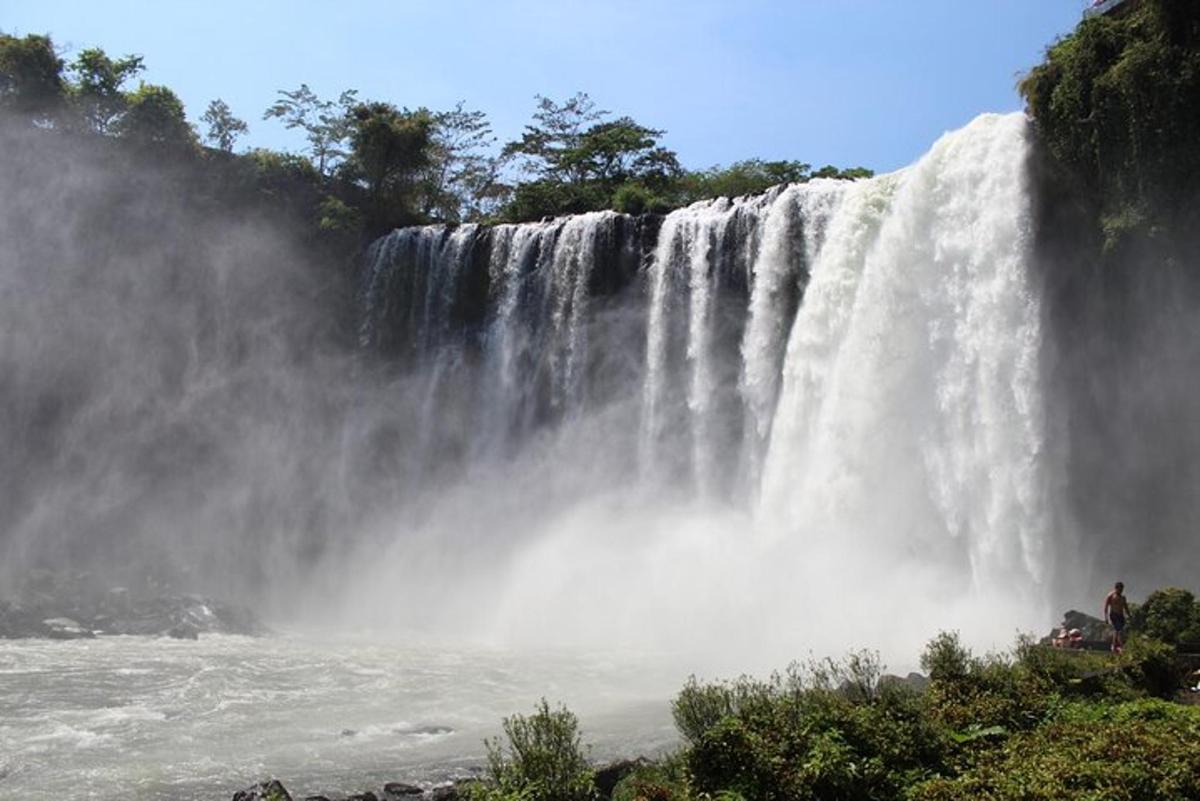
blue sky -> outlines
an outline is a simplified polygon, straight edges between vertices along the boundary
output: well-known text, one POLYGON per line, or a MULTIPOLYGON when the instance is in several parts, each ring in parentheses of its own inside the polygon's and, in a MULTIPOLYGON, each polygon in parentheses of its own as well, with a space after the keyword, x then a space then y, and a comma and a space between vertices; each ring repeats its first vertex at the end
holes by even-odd
POLYGON ((181 95, 194 121, 212 98, 221 97, 251 126, 245 144, 298 150, 303 142, 276 122, 260 120, 278 91, 307 83, 325 97, 356 87, 362 96, 410 107, 450 108, 459 100, 488 113, 501 140, 517 137, 533 110, 535 93, 561 99, 583 90, 604 108, 667 131, 663 143, 677 151, 685 167, 702 167, 751 157, 866 166, 884 172, 912 162, 943 132, 960 127, 981 112, 1017 110, 1022 106, 1014 88, 1018 75, 1038 61, 1048 43, 1075 27, 1085 0, 594 0, 441 0, 433 3, 398 0, 183 2, 0 0, 0 30, 11 33, 50 33, 66 53, 98 45, 114 56, 137 52, 146 58, 145 80, 168 85, 181 95))

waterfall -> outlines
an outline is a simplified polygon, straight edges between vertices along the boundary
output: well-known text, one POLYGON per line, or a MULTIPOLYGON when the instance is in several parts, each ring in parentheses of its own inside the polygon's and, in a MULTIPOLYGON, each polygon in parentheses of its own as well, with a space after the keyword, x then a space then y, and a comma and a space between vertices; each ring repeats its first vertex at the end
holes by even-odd
POLYGON ((983 116, 963 131, 944 137, 922 161, 904 172, 855 185, 849 190, 813 269, 805 299, 793 326, 783 374, 784 385, 765 467, 763 505, 789 528, 803 524, 806 537, 848 539, 877 553, 921 552, 943 560, 964 555, 976 585, 1002 586, 1017 576, 1040 582, 1047 565, 1044 428, 1039 369, 1041 308, 1029 268, 1031 262, 1030 207, 1022 160, 1026 147, 1024 121, 1017 116, 983 116))
MULTIPOLYGON (((843 565, 868 553, 873 575, 909 561, 943 571, 970 593, 1008 592, 1034 605, 1050 563, 1047 487, 1056 468, 1045 446, 1041 376, 1041 305, 1031 265, 1030 204, 1025 176, 1026 132, 1022 117, 988 115, 941 139, 916 165, 892 174, 859 181, 816 180, 755 196, 699 202, 656 220, 603 212, 519 225, 399 230, 372 246, 364 287, 363 343, 376 346, 403 330, 424 364, 441 364, 449 352, 477 373, 470 399, 471 460, 509 460, 534 447, 539 475, 579 478, 558 504, 568 510, 590 493, 627 493, 745 513, 750 530, 739 533, 748 548, 784 548, 780 565, 819 558, 843 565)), ((452 400, 444 397, 429 408, 436 418, 452 400)))

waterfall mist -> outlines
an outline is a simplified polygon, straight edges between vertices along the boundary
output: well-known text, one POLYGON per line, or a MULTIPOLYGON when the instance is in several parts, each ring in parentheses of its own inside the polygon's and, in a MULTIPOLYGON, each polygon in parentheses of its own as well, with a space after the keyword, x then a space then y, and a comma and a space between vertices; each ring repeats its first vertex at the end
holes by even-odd
MULTIPOLYGON (((372 244, 359 274, 323 262, 275 219, 247 218, 190 200, 186 170, 140 168, 91 146, 5 131, 0 184, 0 423, 7 446, 0 456, 2 582, 11 589, 29 566, 85 568, 112 581, 159 580, 247 600, 283 620, 531 646, 627 647, 677 657, 693 670, 763 669, 806 655, 869 645, 905 665, 936 630, 958 628, 973 645, 1006 647, 1018 629, 1039 629, 1109 570, 1131 561, 1115 522, 1098 535, 1077 524, 1081 487, 1116 484, 1097 465, 1120 448, 1080 447, 1098 423, 1160 390, 1185 390, 1148 368, 1138 389, 1090 386, 1074 365, 1059 294, 1045 300, 1046 254, 1037 250, 1026 124, 1019 115, 983 116, 901 172, 855 182, 816 180, 754 197, 706 201, 657 219, 604 212, 520 225, 407 228, 372 244), (1072 420, 1073 400, 1089 391, 1105 398, 1085 425, 1072 420)), ((1149 497, 1103 499, 1112 521, 1144 518, 1149 497)), ((1154 406, 1183 424, 1195 417, 1174 401, 1154 406)), ((1192 434, 1170 458, 1190 465, 1192 434)), ((1165 419, 1146 451, 1176 429, 1165 419)), ((1177 524, 1157 541, 1181 543, 1177 524)))

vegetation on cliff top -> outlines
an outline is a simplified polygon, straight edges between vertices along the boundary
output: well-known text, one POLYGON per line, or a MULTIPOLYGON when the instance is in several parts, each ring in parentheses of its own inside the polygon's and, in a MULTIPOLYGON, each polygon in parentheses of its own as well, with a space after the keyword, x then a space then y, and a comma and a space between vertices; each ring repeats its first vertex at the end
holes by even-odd
POLYGON ((1190 236, 1200 217, 1200 33, 1200 5, 1190 0, 1137 0, 1126 13, 1092 16, 1048 49, 1045 62, 1033 68, 1019 84, 1038 136, 1069 186, 1073 197, 1093 205, 1091 215, 1106 253, 1118 252, 1134 240, 1172 240, 1190 236))
POLYGON ((460 104, 449 110, 409 109, 344 91, 335 99, 322 99, 306 85, 281 92, 262 117, 303 132, 307 147, 302 155, 257 149, 235 155, 234 147, 250 126, 218 98, 202 114, 205 148, 178 96, 167 87, 143 82, 131 85, 146 68, 140 55, 112 58, 99 48, 82 49, 69 63, 62 58, 49 36, 30 35, 20 38, 0 32, 0 117, 53 134, 100 137, 131 150, 139 158, 186 163, 208 174, 204 183, 226 202, 285 203, 316 240, 344 247, 398 226, 431 222, 484 222, 536 220, 545 216, 609 209, 632 213, 661 212, 705 198, 760 192, 775 184, 819 177, 860 177, 872 174, 866 169, 813 168, 803 162, 748 160, 726 167, 689 172, 660 141, 664 132, 600 109, 582 92, 561 102, 539 96, 532 119, 520 138, 500 147, 485 114, 460 104))

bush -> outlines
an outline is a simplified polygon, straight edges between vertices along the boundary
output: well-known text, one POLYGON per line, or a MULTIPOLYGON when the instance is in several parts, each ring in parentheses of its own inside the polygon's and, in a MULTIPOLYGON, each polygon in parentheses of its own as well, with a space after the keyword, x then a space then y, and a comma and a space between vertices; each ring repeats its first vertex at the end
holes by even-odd
POLYGON ((947 632, 943 631, 927 644, 920 658, 921 668, 934 680, 954 680, 967 676, 973 665, 973 659, 969 651, 961 643, 957 632, 947 632))
POLYGON ((881 685, 882 666, 877 654, 865 651, 851 654, 843 661, 822 660, 794 666, 765 682, 744 678, 732 682, 702 685, 692 678, 675 703, 675 721, 691 746, 685 753, 693 790, 711 795, 727 791, 752 799, 899 799, 910 785, 943 769, 949 741, 943 730, 930 720, 921 696, 903 685, 881 685))
POLYGON ((659 762, 642 765, 636 768, 619 782, 613 790, 612 801, 685 801, 692 797, 687 775, 685 757, 683 753, 677 753, 663 759, 659 762))
POLYGON ((1200 797, 1200 751, 1194 746, 1200 736, 1200 710, 1159 701, 1142 701, 1117 705, 1077 704, 1068 708, 1058 719, 1035 730, 1012 737, 1004 747, 981 752, 975 765, 959 776, 932 779, 917 786, 909 796, 912 801, 964 801, 985 798, 1001 801, 1089 801, 1096 799, 1135 799, 1149 801, 1183 801, 1200 797))
POLYGON ((1133 630, 1172 645, 1182 642, 1200 642, 1200 608, 1191 592, 1176 587, 1168 587, 1153 591, 1145 602, 1132 611, 1130 623, 1133 630))
POLYGON ((544 698, 532 716, 515 715, 502 721, 508 748, 504 748, 498 739, 486 741, 489 776, 493 784, 472 788, 471 797, 477 801, 504 801, 518 798, 524 801, 589 801, 595 797, 592 772, 583 749, 576 716, 564 707, 552 710, 544 698))
POLYGON ((614 210, 628 214, 637 215, 649 213, 654 214, 662 214, 670 210, 670 204, 664 199, 642 184, 630 182, 624 184, 617 188, 612 197, 611 205, 614 210))

